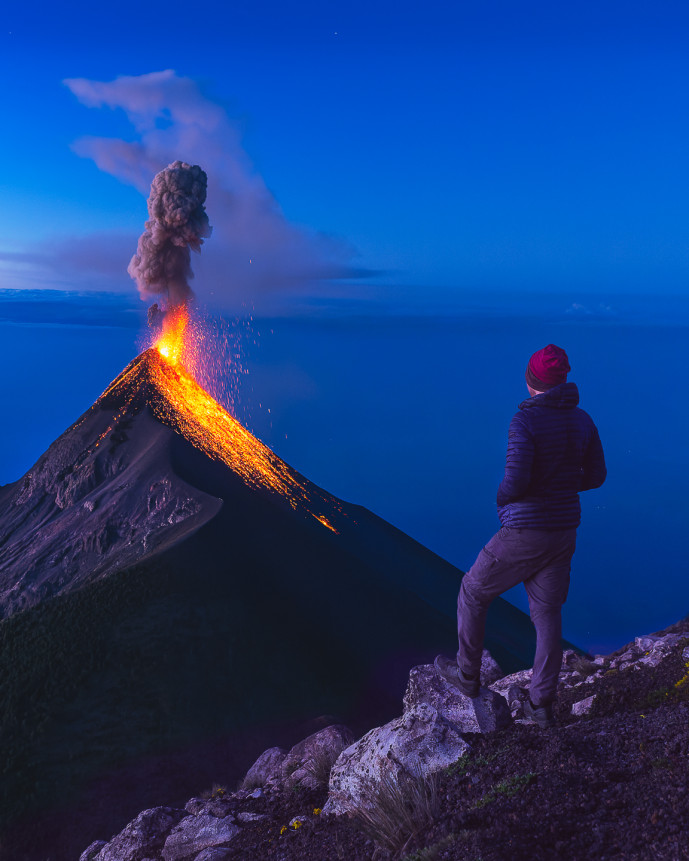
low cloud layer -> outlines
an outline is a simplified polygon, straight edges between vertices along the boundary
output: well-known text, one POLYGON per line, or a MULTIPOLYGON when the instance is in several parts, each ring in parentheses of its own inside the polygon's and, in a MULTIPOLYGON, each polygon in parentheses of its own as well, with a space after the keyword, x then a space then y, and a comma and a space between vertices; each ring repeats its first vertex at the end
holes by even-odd
POLYGON ((351 249, 339 240, 290 223, 242 147, 238 131, 222 107, 205 97, 195 82, 170 70, 134 77, 120 77, 110 83, 71 78, 64 83, 85 106, 122 109, 135 130, 135 141, 87 137, 74 143, 75 152, 94 161, 98 167, 147 195, 154 175, 170 163, 179 159, 202 167, 208 175, 207 209, 213 228, 213 241, 204 248, 203 261, 196 267, 198 299, 211 298, 217 303, 234 306, 241 302, 260 303, 261 295, 284 287, 307 287, 315 282, 358 275, 350 265, 351 249))

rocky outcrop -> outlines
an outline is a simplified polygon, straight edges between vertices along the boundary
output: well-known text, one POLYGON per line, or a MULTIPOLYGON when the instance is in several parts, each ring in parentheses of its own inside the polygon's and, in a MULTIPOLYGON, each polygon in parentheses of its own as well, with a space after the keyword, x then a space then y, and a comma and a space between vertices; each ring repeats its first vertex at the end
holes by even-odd
POLYGON ((492 732, 507 726, 512 720, 508 706, 504 698, 497 692, 488 687, 489 680, 501 679, 503 675, 497 664, 486 650, 484 654, 481 676, 482 683, 478 697, 474 699, 470 699, 462 694, 454 687, 438 676, 433 665, 415 666, 411 671, 403 702, 405 712, 420 703, 425 703, 433 707, 448 720, 459 728, 463 732, 492 732))
POLYGON ((151 858, 159 858, 168 834, 184 816, 184 811, 166 807, 158 807, 142 812, 117 835, 107 843, 102 844, 95 855, 96 843, 92 844, 80 857, 80 861, 144 861, 151 858))
POLYGON ((230 814, 220 818, 210 813, 202 813, 197 815, 190 815, 181 820, 172 830, 166 840, 162 852, 163 861, 194 861, 202 851, 227 844, 239 833, 240 829, 235 823, 235 817, 230 814))
POLYGON ((311 735, 293 747, 286 756, 281 765, 281 780, 288 789, 297 785, 313 788, 328 782, 332 766, 345 748, 352 744, 354 737, 351 731, 345 726, 333 725, 311 735))
MULTIPOLYGON (((272 824, 272 840, 319 828, 325 814, 330 828, 342 828, 362 811, 373 809, 390 786, 405 790, 454 773, 459 775, 459 794, 469 792, 460 779, 469 762, 488 763, 485 753, 489 738, 476 714, 475 703, 500 701, 497 710, 518 724, 524 724, 522 705, 528 693, 531 670, 503 676, 493 667, 493 681, 482 687, 482 696, 474 703, 437 677, 432 664, 411 668, 401 716, 354 741, 346 727, 332 726, 313 734, 289 750, 273 747, 262 754, 248 772, 241 791, 209 799, 191 799, 183 811, 160 808, 144 812, 109 843, 97 840, 82 855, 80 861, 223 861, 231 857, 262 857, 237 854, 232 841, 245 840, 249 829, 272 824), (326 763, 334 758, 325 807, 308 811, 295 787, 304 792, 314 786, 308 764, 320 758, 326 763), (285 811, 283 798, 292 798, 298 815, 271 814, 271 809, 285 811), (245 788, 256 783, 263 785, 250 792, 245 788), (263 804, 258 812, 251 803, 263 804)), ((595 708, 607 685, 623 678, 645 677, 681 657, 686 675, 672 682, 676 690, 689 683, 689 633, 680 632, 639 637, 618 653, 585 657, 572 651, 564 652, 559 684, 562 698, 566 703, 571 728, 592 726, 593 739, 615 737, 614 729, 596 730, 595 708)), ((500 792, 508 797, 536 779, 533 774, 520 772, 507 781, 491 777, 491 765, 485 765, 486 775, 469 781, 488 780, 487 788, 471 802, 476 810, 493 803, 500 792)), ((564 745, 571 764, 583 752, 587 770, 594 751, 586 735, 575 744, 573 730, 561 737, 549 730, 556 752, 564 745)), ((502 735, 496 747, 510 762, 516 754, 502 735)), ((641 725, 638 709, 632 712, 632 723, 623 730, 623 739, 641 725)), ((677 767, 653 753, 652 768, 677 767)), ((371 857, 373 849, 358 850, 351 858, 371 857)), ((542 746, 524 747, 523 758, 527 759, 542 746)), ((558 779, 561 769, 553 752, 558 779)), ((638 758, 639 746, 633 744, 633 755, 638 758)), ((301 857, 298 853, 283 856, 290 859, 301 857)), ((673 749, 684 749, 680 739, 673 749)), ((616 763, 615 748, 609 751, 616 763)), ((620 780, 620 770, 613 779, 620 780)))
POLYGON ((323 812, 327 814, 340 815, 375 805, 378 785, 390 779, 398 783, 407 776, 422 778, 447 767, 470 748, 457 725, 449 721, 431 705, 421 702, 412 706, 400 717, 383 726, 372 730, 342 753, 333 767, 330 777, 328 802, 323 812))
POLYGON ((273 747, 263 752, 254 763, 245 776, 242 783, 242 788, 246 790, 251 790, 257 787, 262 787, 268 784, 273 784, 278 783, 281 777, 281 767, 287 755, 287 751, 278 747, 273 747))
POLYGON ((277 747, 266 750, 250 768, 242 782, 242 788, 248 790, 258 787, 274 786, 315 788, 328 782, 331 767, 342 751, 354 741, 354 736, 349 728, 341 725, 331 725, 309 736, 294 746, 288 751, 277 747))

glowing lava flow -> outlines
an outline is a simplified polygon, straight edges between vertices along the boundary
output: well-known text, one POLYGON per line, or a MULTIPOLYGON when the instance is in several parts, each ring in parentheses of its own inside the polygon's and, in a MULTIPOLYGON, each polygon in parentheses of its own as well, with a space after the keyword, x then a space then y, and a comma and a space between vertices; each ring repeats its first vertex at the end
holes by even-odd
MULTIPOLYGON (((152 409, 164 423, 176 429, 195 446, 211 457, 221 461, 237 473, 251 486, 268 488, 286 497, 293 509, 304 508, 325 527, 336 533, 336 529, 328 518, 313 509, 320 495, 313 485, 307 486, 307 482, 248 431, 196 382, 184 366, 183 359, 188 348, 184 338, 189 316, 183 307, 168 313, 165 327, 153 349, 145 352, 147 370, 155 387, 164 397, 153 399, 152 409)), ((333 499, 323 496, 324 507, 333 510, 333 499)))
POLYGON ((178 306, 170 311, 166 316, 163 325, 163 330, 160 336, 156 341, 155 346, 161 356, 175 366, 182 358, 185 345, 184 337, 189 321, 188 312, 184 306, 178 306))

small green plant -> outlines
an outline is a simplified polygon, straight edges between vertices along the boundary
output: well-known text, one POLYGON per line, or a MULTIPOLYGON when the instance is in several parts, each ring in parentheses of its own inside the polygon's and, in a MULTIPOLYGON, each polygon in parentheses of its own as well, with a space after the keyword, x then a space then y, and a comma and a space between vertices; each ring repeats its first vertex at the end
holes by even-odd
POLYGON ((481 808, 495 801, 499 796, 510 797, 514 796, 533 781, 536 777, 536 773, 528 773, 523 775, 518 775, 510 778, 497 784, 484 796, 475 804, 475 808, 481 808))
POLYGON ((468 769, 470 762, 470 758, 468 754, 465 754, 444 769, 444 774, 448 776, 448 777, 461 776, 465 775, 468 769))
POLYGON ((497 758, 507 748, 503 748, 488 755, 478 755, 472 758, 469 754, 465 754, 442 771, 447 777, 462 776, 468 773, 471 768, 480 768, 489 764, 497 758))

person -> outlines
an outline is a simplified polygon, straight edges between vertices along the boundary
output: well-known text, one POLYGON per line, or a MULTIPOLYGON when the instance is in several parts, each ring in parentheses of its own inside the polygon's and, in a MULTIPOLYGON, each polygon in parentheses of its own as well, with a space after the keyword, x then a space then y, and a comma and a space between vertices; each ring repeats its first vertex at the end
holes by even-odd
POLYGON ((536 651, 528 698, 523 705, 526 718, 542 727, 554 726, 553 708, 562 658, 562 632, 561 609, 567 597, 571 564, 581 512, 578 492, 602 486, 607 474, 599 433, 591 417, 578 407, 579 395, 576 383, 566 381, 570 368, 566 351, 552 343, 532 355, 526 368, 526 382, 530 397, 521 403, 509 427, 505 472, 497 493, 498 512, 502 527, 480 552, 473 566, 463 578, 458 599, 458 650, 456 660, 440 655, 435 660, 436 672, 470 698, 479 696, 481 663, 487 611, 494 598, 523 581, 527 592, 531 618, 536 630, 536 651))

